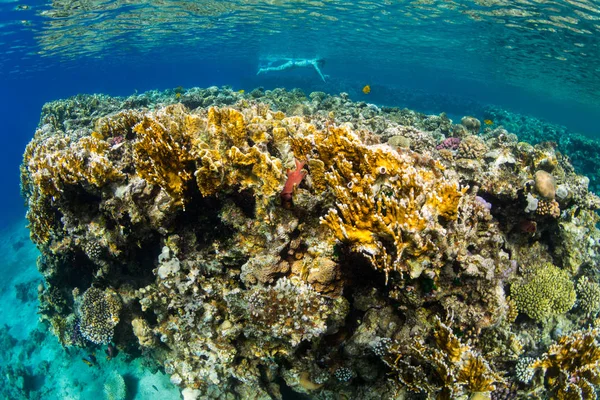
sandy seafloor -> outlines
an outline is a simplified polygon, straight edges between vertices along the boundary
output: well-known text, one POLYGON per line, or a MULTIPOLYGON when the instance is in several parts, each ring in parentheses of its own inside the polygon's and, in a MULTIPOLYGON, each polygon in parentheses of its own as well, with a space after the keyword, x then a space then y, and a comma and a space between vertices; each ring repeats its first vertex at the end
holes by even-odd
POLYGON ((2 256, 0 287, 0 302, 3 306, 0 315, 0 399, 30 398, 35 399, 99 399, 108 398, 103 387, 115 372, 122 375, 126 385, 126 399, 131 400, 159 399, 163 400, 180 399, 179 389, 169 382, 169 376, 160 371, 153 371, 144 365, 144 357, 129 359, 123 351, 114 358, 107 361, 103 346, 96 351, 98 365, 89 367, 81 359, 88 354, 81 349, 71 348, 65 351, 43 323, 39 322, 37 312, 37 287, 43 280, 36 268, 36 262, 39 252, 29 239, 29 232, 24 218, 0 232, 0 252, 2 256))

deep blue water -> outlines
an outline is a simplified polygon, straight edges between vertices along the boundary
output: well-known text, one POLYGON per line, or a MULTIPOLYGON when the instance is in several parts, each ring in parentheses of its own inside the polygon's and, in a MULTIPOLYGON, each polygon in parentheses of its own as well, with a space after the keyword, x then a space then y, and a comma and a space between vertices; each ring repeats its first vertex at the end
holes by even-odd
POLYGON ((56 1, 52 3, 37 0, 28 3, 0 2, 0 107, 3 117, 2 176, 0 183, 4 189, 0 211, 0 223, 7 223, 23 216, 24 211, 18 190, 18 167, 24 147, 33 134, 44 102, 81 93, 124 95, 147 90, 197 86, 228 85, 238 88, 300 87, 307 92, 320 90, 331 93, 348 92, 354 99, 409 108, 428 113, 446 112, 457 117, 478 111, 472 104, 491 104, 567 126, 571 130, 592 136, 600 136, 597 126, 600 113, 600 26, 594 20, 600 8, 597 1, 573 3, 558 1, 551 5, 509 6, 500 2, 452 2, 380 1, 356 3, 344 1, 263 3, 259 2, 164 2, 162 9, 147 2, 94 2, 56 1), (317 56, 325 58, 324 73, 330 76, 324 84, 311 69, 254 75, 265 59, 317 56), (374 89, 367 97, 359 91, 367 83, 374 89))

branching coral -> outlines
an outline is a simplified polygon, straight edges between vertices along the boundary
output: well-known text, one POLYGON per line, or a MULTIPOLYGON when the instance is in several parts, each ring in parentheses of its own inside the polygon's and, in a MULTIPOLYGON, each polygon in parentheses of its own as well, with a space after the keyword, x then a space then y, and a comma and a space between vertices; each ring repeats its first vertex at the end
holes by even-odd
POLYGON ((386 345, 387 349, 382 359, 392 370, 397 378, 411 391, 422 392, 435 396, 440 399, 454 399, 464 395, 485 392, 492 392, 495 388, 495 384, 504 382, 503 378, 493 370, 483 356, 479 354, 468 344, 462 343, 447 325, 436 319, 436 325, 433 335, 435 347, 429 345, 420 338, 413 339, 412 343, 405 347, 391 343, 386 345))
POLYGON ((596 328, 583 331, 579 331, 560 337, 558 341, 552 345, 543 356, 532 364, 533 369, 541 370, 545 378, 545 383, 555 399, 595 399, 597 387, 600 383, 600 345, 597 340, 600 330, 596 328))
POLYGON ((584 276, 578 280, 576 288, 579 307, 586 315, 593 316, 600 312, 600 284, 591 280, 587 277, 584 276))
POLYGON ((104 291, 91 287, 83 295, 79 308, 80 322, 80 332, 89 341, 96 344, 104 344, 109 343, 112 339, 115 327, 119 321, 119 315, 121 308, 121 302, 117 294, 111 290, 104 291))
POLYGON ((521 283, 516 283, 511 286, 511 295, 519 310, 537 321, 543 321, 549 317, 565 313, 571 309, 575 303, 576 297, 574 285, 567 271, 561 269, 551 264, 547 264, 536 269, 521 283))

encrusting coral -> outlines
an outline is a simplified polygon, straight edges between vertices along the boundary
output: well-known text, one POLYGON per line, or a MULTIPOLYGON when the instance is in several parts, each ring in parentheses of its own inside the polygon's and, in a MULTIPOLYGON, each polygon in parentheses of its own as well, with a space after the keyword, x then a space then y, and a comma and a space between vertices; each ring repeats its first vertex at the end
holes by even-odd
POLYGON ((472 116, 455 125, 445 114, 429 116, 410 111, 353 102, 348 95, 260 89, 245 93, 213 88, 144 93, 124 99, 101 96, 82 96, 45 105, 39 128, 25 152, 21 172, 22 192, 27 200, 31 237, 42 252, 37 265, 46 282, 39 293, 41 317, 65 346, 93 347, 111 341, 122 351, 136 354, 136 347, 162 367, 186 395, 202 398, 281 398, 284 387, 316 399, 344 398, 377 399, 386 398, 572 398, 586 398, 598 384, 596 329, 578 330, 597 322, 599 284, 593 266, 600 263, 599 198, 588 190, 588 179, 576 174, 568 158, 556 151, 552 143, 527 144, 498 124, 483 126, 472 116))
POLYGON ((327 319, 336 309, 329 300, 320 295, 309 285, 305 283, 294 283, 286 278, 277 281, 276 285, 263 288, 259 287, 249 292, 247 296, 248 309, 251 318, 248 327, 256 337, 272 337, 289 340, 292 346, 296 346, 303 340, 308 340, 318 337, 324 333, 327 327, 327 319))
POLYGON ((117 294, 110 290, 104 291, 91 287, 82 296, 78 311, 80 320, 79 329, 84 338, 95 344, 106 344, 111 341, 114 333, 114 329, 119 321, 119 315, 121 308, 121 302, 117 294))

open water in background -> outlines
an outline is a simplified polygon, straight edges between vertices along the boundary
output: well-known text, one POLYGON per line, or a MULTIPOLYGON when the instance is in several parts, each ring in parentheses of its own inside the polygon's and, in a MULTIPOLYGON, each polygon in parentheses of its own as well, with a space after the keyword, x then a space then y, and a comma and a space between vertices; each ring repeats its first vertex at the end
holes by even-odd
MULTIPOLYGON (((236 89, 299 87, 307 93, 318 90, 334 94, 347 91, 352 99, 434 113, 448 112, 453 119, 480 112, 482 105, 490 104, 567 126, 570 130, 600 139, 600 0, 490 0, 464 1, 418 0, 414 1, 270 0, 188 1, 96 0, 16 1, 0 0, 0 188, 0 225, 4 270, 12 270, 10 284, 31 284, 37 277, 33 263, 37 253, 26 240, 23 200, 19 196, 19 166, 24 148, 36 129, 43 103, 81 93, 102 93, 125 96, 138 91, 198 86, 229 85, 236 89), (287 57, 306 58, 321 57, 326 61, 323 72, 329 76, 324 84, 312 69, 255 75, 258 68, 269 60, 287 57), (28 274, 17 275, 23 263, 27 263, 28 274), (372 92, 365 96, 360 90, 369 83, 372 92)), ((0 288, 4 309, 12 308, 12 314, 4 314, 1 325, 13 317, 12 335, 23 341, 35 326, 35 292, 30 300, 7 304, 17 296, 14 286, 0 288)), ((55 357, 50 343, 46 354, 31 353, 40 360, 55 357)), ((145 386, 160 386, 160 377, 145 386)))
POLYGON ((470 113, 472 102, 494 104, 513 111, 533 115, 591 136, 599 135, 600 99, 600 1, 596 0, 509 0, 448 1, 444 0, 386 1, 347 1, 337 0, 303 1, 278 0, 180 1, 168 0, 157 2, 138 0, 100 1, 95 0, 17 1, 0 1, 0 113, 2 117, 2 161, 0 222, 7 223, 23 216, 24 211, 18 192, 18 169, 23 149, 35 130, 43 102, 81 93, 131 94, 135 91, 226 84, 241 89, 284 87, 332 93, 348 92, 352 98, 433 113, 445 112, 458 117, 470 113), (269 59, 319 56, 327 61, 322 71, 330 77, 324 84, 311 69, 256 75, 257 67, 269 59), (362 95, 360 89, 368 83, 373 89, 369 96, 362 95))

